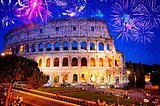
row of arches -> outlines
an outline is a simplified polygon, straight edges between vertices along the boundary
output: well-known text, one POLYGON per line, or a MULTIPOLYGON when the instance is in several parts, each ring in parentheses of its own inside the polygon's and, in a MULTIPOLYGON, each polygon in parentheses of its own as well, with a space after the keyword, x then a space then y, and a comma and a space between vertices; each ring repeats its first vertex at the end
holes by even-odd
MULTIPOLYGON (((81 83, 88 83, 88 82, 92 83, 96 83, 97 77, 96 75, 94 74, 90 74, 89 76, 86 74, 81 74, 79 77, 78 74, 73 74, 71 77, 71 83, 78 83, 78 81, 79 79, 81 83)), ((60 76, 58 74, 54 74, 52 79, 53 81, 53 83, 59 83, 60 81, 60 76)), ((69 75, 67 74, 63 74, 62 77, 62 83, 68 83, 69 79, 69 75)), ((99 78, 99 83, 104 83, 105 75, 103 74, 101 74, 98 76, 99 78)))
MULTIPOLYGON (((17 48, 12 48, 12 53, 14 53, 18 54, 20 51, 20 53, 25 52, 25 53, 32 52, 37 52, 50 51, 54 50, 52 51, 60 51, 60 48, 65 51, 65 50, 69 50, 70 45, 69 46, 69 42, 66 41, 62 43, 62 46, 60 42, 50 43, 45 44, 43 43, 36 44, 36 43, 31 45, 27 44, 28 45, 20 45, 15 47, 17 48)), ((106 50, 111 51, 113 47, 111 44, 107 43, 106 46, 104 46, 104 43, 103 42, 99 42, 97 46, 99 47, 97 49, 95 42, 90 42, 89 46, 89 50, 91 51, 94 50, 92 51, 97 50, 102 51, 106 50), (103 47, 107 47, 105 48, 103 47)), ((81 41, 79 46, 78 42, 75 41, 71 43, 71 47, 70 49, 72 50, 76 50, 80 49, 83 50, 87 50, 87 44, 84 40, 82 43, 81 41)))
MULTIPOLYGON (((63 67, 69 66, 70 63, 71 65, 72 66, 78 66, 78 58, 75 57, 71 59, 71 62, 68 61, 70 60, 66 57, 65 56, 62 60, 62 66, 65 66, 63 67)), ((53 64, 54 67, 59 67, 60 65, 60 60, 57 56, 55 59, 54 57, 53 64)), ((96 66, 96 59, 94 58, 90 58, 89 66, 94 67, 96 66)), ((86 58, 84 56, 83 59, 82 57, 80 61, 81 65, 82 66, 87 66, 87 62, 88 63, 86 58)), ((51 59, 49 58, 48 57, 45 61, 45 67, 51 67, 51 59)), ((104 67, 105 62, 103 58, 99 58, 98 63, 99 63, 99 67, 104 67)), ((111 62, 113 62, 111 58, 108 58, 108 65, 109 67, 113 66, 113 63, 111 62)), ((120 66, 120 62, 117 58, 115 61, 115 66, 118 66, 116 67, 120 66)), ((39 68, 40 67, 42 67, 42 59, 41 57, 38 61, 39 68)))

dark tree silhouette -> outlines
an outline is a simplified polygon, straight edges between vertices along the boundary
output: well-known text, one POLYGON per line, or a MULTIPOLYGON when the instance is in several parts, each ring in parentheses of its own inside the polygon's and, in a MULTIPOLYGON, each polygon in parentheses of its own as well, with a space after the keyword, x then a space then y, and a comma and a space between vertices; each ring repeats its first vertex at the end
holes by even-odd
MULTIPOLYGON (((15 81, 22 81, 26 80, 31 77, 33 73, 37 73, 39 72, 40 74, 40 70, 39 70, 37 62, 36 62, 33 60, 28 59, 20 56, 12 55, 6 55, 4 56, 0 56, 0 83, 5 83, 9 84, 8 92, 6 100, 6 106, 8 106, 10 93, 13 85, 15 81)), ((42 82, 45 83, 45 82, 46 81, 42 82)))

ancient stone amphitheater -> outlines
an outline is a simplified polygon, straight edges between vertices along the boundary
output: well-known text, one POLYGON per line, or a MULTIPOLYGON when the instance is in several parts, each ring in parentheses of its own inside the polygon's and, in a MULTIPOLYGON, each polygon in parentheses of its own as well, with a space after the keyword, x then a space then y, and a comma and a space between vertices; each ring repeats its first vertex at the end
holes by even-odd
POLYGON ((110 34, 107 26, 105 21, 101 20, 89 19, 58 19, 56 20, 52 20, 48 22, 48 23, 44 25, 36 24, 35 23, 19 27, 12 30, 8 32, 5 36, 5 46, 4 50, 5 54, 10 53, 23 56, 28 58, 33 59, 38 63, 40 70, 44 73, 50 76, 49 82, 48 80, 49 85, 53 85, 59 83, 82 84, 111 84, 109 83, 115 84, 119 84, 126 83, 127 79, 126 73, 124 69, 124 57, 122 53, 116 50, 114 44, 114 40, 110 34))

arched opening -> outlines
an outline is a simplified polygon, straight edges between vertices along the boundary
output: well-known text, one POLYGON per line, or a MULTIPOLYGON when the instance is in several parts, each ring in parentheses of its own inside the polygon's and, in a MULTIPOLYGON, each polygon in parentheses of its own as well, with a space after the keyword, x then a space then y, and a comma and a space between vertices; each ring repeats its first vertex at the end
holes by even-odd
POLYGON ((63 83, 68 83, 68 74, 64 74, 63 77, 63 83))
POLYGON ((51 43, 47 43, 47 51, 51 51, 52 45, 51 43))
POLYGON ((19 52, 19 46, 16 46, 16 54, 20 53, 19 52))
POLYGON ((78 50, 78 44, 75 40, 73 43, 72 41, 72 50, 78 50))
POLYGON ((81 66, 87 66, 87 60, 84 56, 81 60, 81 66))
POLYGON ((78 66, 78 60, 75 56, 73 59, 72 57, 72 66, 78 66))
POLYGON ((64 42, 63 45, 63 50, 68 50, 69 44, 68 42, 64 42))
POLYGON ((115 61, 115 66, 118 67, 119 65, 119 60, 117 58, 115 61))
POLYGON ((90 44, 90 50, 95 50, 95 45, 92 41, 90 44))
POLYGON ((21 53, 24 52, 24 46, 22 45, 20 45, 20 50, 19 50, 21 53))
POLYGON ((58 74, 54 74, 53 78, 54 76, 54 83, 58 83, 59 82, 59 78, 58 74))
POLYGON ((107 47, 106 45, 107 49, 108 50, 110 51, 110 46, 107 42, 107 47))
POLYGON ((81 49, 86 50, 87 50, 87 43, 85 42, 81 42, 81 49))
POLYGON ((32 52, 36 52, 36 44, 32 44, 32 52))
POLYGON ((104 75, 102 74, 100 74, 99 78, 100 76, 100 83, 104 83, 104 75))
POLYGON ((99 42, 99 51, 103 51, 104 49, 104 44, 101 42, 99 42))
POLYGON ((86 83, 86 76, 87 75, 83 74, 81 76, 81 83, 86 83))
POLYGON ((43 44, 41 42, 39 45, 39 52, 42 52, 43 50, 43 44))
POLYGON ((60 49, 60 42, 56 42, 55 45, 55 51, 59 51, 60 49))
POLYGON ((91 74, 90 79, 91 83, 95 83, 96 81, 96 76, 93 74, 91 74))
POLYGON ((103 59, 101 57, 99 60, 99 67, 103 67, 104 66, 103 61, 103 59))
POLYGON ((29 51, 29 45, 26 45, 25 48, 25 52, 28 53, 29 51))
POLYGON ((46 67, 50 67, 50 58, 47 58, 46 63, 46 67))
POLYGON ((38 65, 40 66, 38 67, 42 67, 42 59, 39 59, 38 65))
POLYGON ((116 82, 114 83, 118 84, 119 82, 119 75, 116 75, 115 78, 115 79, 116 82))
POLYGON ((90 65, 91 67, 95 67, 95 60, 96 59, 92 58, 90 60, 90 65))
POLYGON ((73 77, 72 83, 73 81, 73 83, 77 83, 78 82, 78 78, 77 74, 74 74, 73 77))
POLYGON ((59 67, 59 58, 55 58, 54 61, 54 65, 55 67, 59 67))
POLYGON ((66 58, 63 58, 63 66, 68 66, 68 58, 64 57, 66 58))
POLYGON ((112 59, 110 57, 108 60, 108 66, 111 67, 112 65, 112 59))

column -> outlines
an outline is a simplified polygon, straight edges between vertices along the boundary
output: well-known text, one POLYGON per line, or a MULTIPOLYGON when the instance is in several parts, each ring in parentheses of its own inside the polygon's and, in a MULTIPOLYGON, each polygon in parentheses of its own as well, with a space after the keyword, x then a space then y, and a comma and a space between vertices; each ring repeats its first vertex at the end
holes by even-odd
POLYGON ((100 51, 99 50, 98 41, 96 39, 96 52, 100 51))
POLYGON ((122 83, 122 72, 120 72, 120 83, 122 83))
POLYGON ((46 47, 46 43, 43 43, 43 52, 46 52, 47 48, 46 47))
POLYGON ((68 83, 70 83, 71 85, 72 81, 72 73, 69 73, 68 76, 68 83))
POLYGON ((115 58, 116 57, 112 56, 112 67, 115 68, 115 58))
POLYGON ((96 76, 96 84, 99 84, 99 79, 100 81, 99 75, 98 73, 96 76))
POLYGON ((54 43, 52 43, 52 51, 55 51, 54 43))
POLYGON ((63 83, 63 79, 62 81, 63 77, 62 74, 58 74, 59 76, 59 83, 63 83))
POLYGON ((91 84, 89 83, 91 83, 90 78, 90 73, 88 73, 88 76, 87 83, 91 84))
POLYGON ((97 54, 96 56, 96 68, 100 67, 99 66, 99 60, 97 54))
POLYGON ((87 68, 90 68, 90 56, 87 56, 87 68))
POLYGON ((39 45, 40 44, 36 43, 36 52, 39 52, 39 45))
MULTIPOLYGON (((29 52, 32 52, 32 44, 29 44, 29 52)), ((15 51, 15 53, 16 53, 16 52, 15 51)))
POLYGON ((52 88, 54 84, 54 82, 53 78, 54 78, 53 74, 51 73, 49 77, 49 83, 52 88))
POLYGON ((79 71, 78 73, 78 84, 82 83, 81 82, 81 75, 79 71))
POLYGON ((113 72, 113 77, 112 82, 115 83, 115 72, 113 72))
POLYGON ((89 53, 90 49, 90 43, 91 42, 87 41, 87 50, 89 53))
POLYGON ((78 41, 78 52, 82 51, 81 50, 81 45, 79 39, 78 41))

